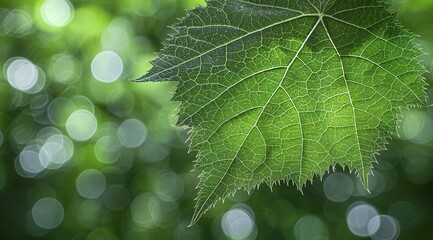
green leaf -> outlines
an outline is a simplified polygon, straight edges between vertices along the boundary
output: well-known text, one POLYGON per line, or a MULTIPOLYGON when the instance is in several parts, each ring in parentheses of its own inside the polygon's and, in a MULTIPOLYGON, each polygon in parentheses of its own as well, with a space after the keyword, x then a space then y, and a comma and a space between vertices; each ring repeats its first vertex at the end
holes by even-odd
POLYGON ((357 173, 365 187, 377 153, 385 148, 386 140, 395 132, 397 118, 401 108, 416 105, 425 105, 425 82, 422 75, 425 71, 417 59, 422 53, 413 42, 415 36, 397 24, 384 3, 373 0, 207 0, 208 6, 194 9, 174 28, 176 32, 167 42, 150 72, 142 77, 140 81, 174 81, 179 83, 173 99, 182 102, 179 111, 179 124, 191 127, 190 147, 197 152, 196 170, 200 172, 199 191, 192 223, 196 222, 211 207, 241 187, 249 191, 263 183, 271 185, 281 182, 294 183, 299 190, 316 175, 322 176, 330 167, 338 164, 357 173))

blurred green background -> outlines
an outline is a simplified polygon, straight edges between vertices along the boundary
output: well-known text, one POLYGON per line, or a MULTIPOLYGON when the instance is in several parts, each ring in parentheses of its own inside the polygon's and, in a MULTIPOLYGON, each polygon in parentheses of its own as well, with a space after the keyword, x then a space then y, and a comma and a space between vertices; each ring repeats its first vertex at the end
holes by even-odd
MULTIPOLYGON (((169 26, 185 14, 185 10, 204 4, 204 0, 131 0, 115 1, 93 0, 0 0, 0 152, 0 239, 113 239, 174 239, 178 240, 211 239, 295 239, 299 240, 354 239, 433 239, 433 147, 433 108, 425 108, 404 110, 399 130, 400 137, 395 137, 378 158, 379 162, 370 181, 372 194, 366 193, 354 175, 340 169, 325 175, 322 181, 315 179, 314 185, 308 185, 303 195, 292 186, 276 186, 272 191, 264 185, 250 195, 241 191, 209 212, 194 226, 187 229, 193 210, 197 173, 191 173, 195 153, 188 153, 186 144, 187 130, 171 126, 176 122, 175 109, 178 103, 169 102, 175 85, 171 83, 133 83, 129 81, 142 75, 150 68, 149 61, 153 59, 170 32, 169 26)), ((421 36, 418 42, 427 54, 420 60, 433 73, 433 0, 393 0, 390 11, 399 10, 398 17, 402 24, 421 36)), ((433 77, 430 73, 425 76, 431 85, 433 77)), ((433 90, 428 93, 433 100, 433 90)))

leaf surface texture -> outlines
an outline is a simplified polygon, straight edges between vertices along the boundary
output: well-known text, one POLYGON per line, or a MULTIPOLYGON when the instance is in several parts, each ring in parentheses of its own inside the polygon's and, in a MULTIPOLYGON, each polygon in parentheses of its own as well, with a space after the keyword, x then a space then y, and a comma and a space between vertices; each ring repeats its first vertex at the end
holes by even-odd
POLYGON ((176 33, 165 43, 165 47, 153 63, 153 68, 140 81, 174 81, 178 83, 173 100, 181 102, 178 124, 191 127, 190 147, 197 152, 196 170, 200 172, 196 208, 192 221, 193 224, 212 206, 240 188, 250 190, 264 183, 271 185, 281 182, 292 182, 300 189, 316 175, 323 175, 330 167, 338 164, 357 172, 364 186, 368 186, 367 179, 378 151, 384 149, 388 137, 395 132, 397 118, 401 108, 425 104, 425 81, 421 76, 425 71, 417 59, 421 54, 419 48, 413 43, 414 35, 398 25, 384 3, 374 0, 207 0, 207 6, 194 9, 174 27, 176 33))

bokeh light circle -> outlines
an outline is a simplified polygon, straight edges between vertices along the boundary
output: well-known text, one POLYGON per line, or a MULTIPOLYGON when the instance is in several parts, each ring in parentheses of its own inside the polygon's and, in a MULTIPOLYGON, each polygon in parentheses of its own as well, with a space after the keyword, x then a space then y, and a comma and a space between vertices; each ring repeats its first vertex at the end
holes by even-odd
POLYGON ((25 146, 29 144, 32 139, 34 134, 34 130, 30 124, 19 124, 19 125, 13 128, 10 132, 10 139, 9 141, 13 144, 11 145, 16 146, 20 149, 23 149, 25 146))
POLYGON ((121 145, 117 137, 117 136, 108 135, 99 138, 94 147, 94 151, 95 155, 100 162, 107 164, 111 164, 116 162, 119 158, 121 154, 121 145))
POLYGON ((102 34, 101 39, 101 45, 107 50, 111 50, 122 53, 128 48, 130 40, 130 32, 132 32, 132 28, 131 24, 128 20, 124 18, 118 17, 112 21, 102 34))
POLYGON ((33 219, 36 224, 40 227, 46 229, 54 229, 60 225, 63 220, 64 216, 64 211, 63 207, 59 201, 53 198, 43 198, 36 202, 37 203, 33 206, 32 213, 33 219))
POLYGON ((29 60, 24 58, 19 57, 17 58, 13 58, 7 61, 6 66, 6 77, 10 85, 14 88, 21 91, 29 91, 37 84, 39 75, 37 67, 29 60))
POLYGON ((2 17, 3 18, 1 22, 0 21, 1 26, 7 34, 17 37, 23 37, 31 33, 33 27, 33 23, 32 19, 27 12, 24 11, 19 9, 15 9, 13 10, 5 12, 6 16, 2 17))
POLYGON ((80 62, 73 56, 65 54, 59 54, 52 57, 50 63, 50 70, 51 76, 54 81, 64 84, 72 84, 79 80, 82 74, 82 66, 80 62))
POLYGON ((65 126, 68 119, 71 114, 76 110, 76 106, 75 105, 71 99, 63 97, 57 97, 50 102, 47 109, 47 113, 49 121, 54 125, 59 126, 65 126))
POLYGON ((67 137, 60 133, 58 134, 54 134, 47 138, 44 144, 43 144, 39 153, 39 158, 43 166, 50 169, 57 169, 61 167, 68 162, 72 158, 74 151, 74 145, 72 141, 67 137))
POLYGON ((87 110, 77 110, 72 113, 68 119, 66 123, 66 128, 69 135, 73 140, 81 142, 89 140, 95 133, 97 129, 97 122, 96 118, 93 113, 92 113, 87 110))
POLYGON ((352 180, 350 177, 343 173, 333 173, 326 178, 323 185, 324 191, 325 194, 328 199, 334 202, 343 202, 348 200, 352 194, 353 193, 354 185, 352 180))
POLYGON ((49 25, 56 27, 62 27, 66 25, 72 20, 73 14, 74 9, 72 4, 67 0, 45 0, 41 6, 40 11, 43 21, 49 25))
POLYGON ((346 219, 348 227, 353 234, 362 237, 366 237, 371 235, 368 226, 370 220, 379 215, 377 210, 372 206, 366 203, 360 202, 351 205, 348 209, 346 219))
POLYGON ((144 123, 137 119, 128 119, 123 122, 119 127, 118 132, 118 136, 120 141, 122 145, 128 148, 135 148, 141 145, 145 140, 147 136, 147 128, 144 124, 144 123))
POLYGON ((368 226, 368 230, 369 234, 373 240, 394 240, 398 238, 400 231, 400 227, 398 221, 393 217, 386 215, 380 215, 374 217, 369 221, 368 226))
POLYGON ((395 203, 389 208, 389 209, 388 213, 397 219, 402 229, 408 229, 412 228, 417 225, 422 218, 423 214, 423 213, 420 207, 413 203, 408 201, 399 201, 395 203))
POLYGON ((140 149, 140 159, 144 161, 154 163, 162 161, 164 159, 169 155, 170 151, 169 147, 161 144, 155 144, 148 141, 140 149))
POLYGON ((254 217, 251 213, 244 208, 238 207, 240 208, 234 208, 230 210, 224 214, 221 220, 221 226, 223 231, 225 235, 231 239, 246 239, 252 234, 255 227, 254 217))
POLYGON ((298 240, 325 239, 329 238, 328 237, 328 229, 324 222, 319 218, 313 215, 306 215, 299 219, 296 223, 294 227, 294 231, 295 239, 298 240))
POLYGON ((97 54, 93 60, 91 64, 91 68, 93 76, 100 82, 109 83, 116 81, 123 73, 123 62, 120 56, 116 53, 112 51, 104 51, 97 54))
POLYGON ((148 228, 154 225, 155 223, 154 215, 155 215, 154 211, 158 211, 159 206, 159 202, 155 200, 155 196, 154 196, 149 193, 144 193, 140 195, 136 197, 135 197, 131 204, 130 210, 131 212, 132 219, 138 226, 148 228), (153 207, 150 206, 153 205, 153 207))
POLYGON ((41 172, 45 169, 45 166, 41 163, 39 155, 41 149, 39 146, 35 145, 31 145, 24 148, 24 150, 20 153, 19 157, 19 161, 22 169, 28 173, 31 174, 37 174, 41 172))
POLYGON ((399 123, 400 127, 399 130, 400 138, 404 140, 408 140, 414 143, 419 144, 427 144, 433 140, 433 117, 426 112, 418 110, 412 110, 408 111, 403 111, 403 120, 399 123))
POLYGON ((76 181, 76 188, 78 192, 82 197, 90 199, 94 199, 100 197, 104 192, 106 188, 106 180, 104 175, 99 171, 95 169, 88 169, 81 172, 76 181))
POLYGON ((174 201, 180 198, 182 195, 184 191, 184 186, 183 179, 179 176, 173 172, 169 171, 166 172, 160 175, 155 184, 155 191, 158 197, 165 201, 174 201))
POLYGON ((161 3, 163 3, 159 0, 153 0, 141 1, 127 0, 124 7, 128 7, 130 11, 133 11, 135 15, 136 14, 143 17, 150 17, 156 14, 161 7, 161 3))

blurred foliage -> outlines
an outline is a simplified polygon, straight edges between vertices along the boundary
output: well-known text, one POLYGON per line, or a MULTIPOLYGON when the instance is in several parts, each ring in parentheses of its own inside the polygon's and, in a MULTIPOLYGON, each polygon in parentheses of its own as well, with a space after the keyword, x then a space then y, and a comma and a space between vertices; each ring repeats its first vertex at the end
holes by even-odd
MULTIPOLYGON (((170 83, 153 83, 139 84, 128 81, 141 75, 150 68, 149 60, 153 59, 170 32, 169 27, 185 14, 185 10, 205 3, 197 0, 143 0, 101 1, 60 0, 10 1, 0 0, 0 61, 2 65, 0 78, 0 239, 278 239, 351 239, 357 239, 369 235, 376 239, 433 239, 432 205, 433 169, 433 108, 404 110, 398 136, 378 158, 379 162, 371 179, 372 194, 365 193, 355 176, 341 169, 306 187, 303 195, 292 186, 263 187, 249 195, 242 191, 208 213, 197 225, 187 228, 193 209, 197 173, 190 173, 195 156, 186 150, 187 129, 173 127, 177 103, 169 101, 175 85, 170 83), (370 226, 357 226, 361 221, 357 211, 371 213, 370 226)), ((420 35, 419 43, 427 54, 421 61, 433 73, 433 17, 433 0, 389 0, 393 5, 391 11, 399 10, 398 17, 403 25, 420 35)), ((431 83, 433 75, 427 73, 426 78, 431 83)))

